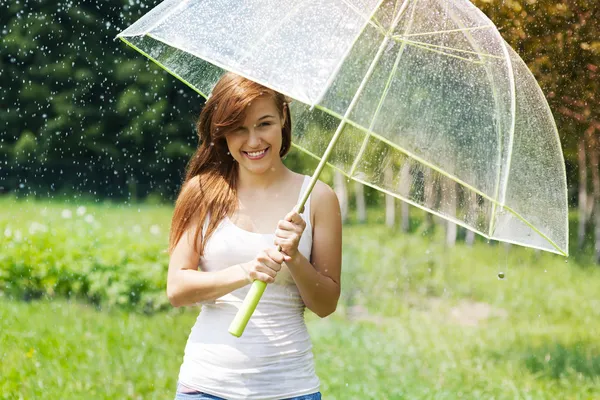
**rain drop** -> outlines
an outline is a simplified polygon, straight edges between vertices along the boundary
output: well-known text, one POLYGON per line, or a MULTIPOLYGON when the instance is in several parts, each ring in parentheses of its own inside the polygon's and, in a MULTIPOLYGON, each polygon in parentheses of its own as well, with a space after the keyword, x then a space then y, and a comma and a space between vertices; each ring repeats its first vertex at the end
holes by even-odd
POLYGON ((498 278, 500 279, 504 279, 505 275, 504 272, 499 272, 498 274, 498 278))

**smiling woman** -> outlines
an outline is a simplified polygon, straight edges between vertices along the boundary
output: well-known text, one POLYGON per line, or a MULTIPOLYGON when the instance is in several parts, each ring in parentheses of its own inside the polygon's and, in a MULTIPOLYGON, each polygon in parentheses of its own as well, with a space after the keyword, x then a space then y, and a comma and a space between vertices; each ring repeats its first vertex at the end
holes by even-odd
MULTIPOLYGON (((283 140, 282 129, 285 124, 286 114, 281 115, 272 97, 259 97, 252 103, 248 103, 246 115, 242 125, 236 128, 230 133, 224 136, 231 155, 242 167, 239 172, 248 171, 257 174, 265 173, 265 169, 275 162, 280 161, 283 140), (254 162, 262 159, 261 163, 254 162)), ((287 106, 284 102, 283 109, 287 113, 287 106)))
POLYGON ((310 177, 296 174, 284 166, 282 159, 291 147, 291 121, 288 105, 283 95, 232 73, 227 73, 217 83, 200 116, 197 128, 201 141, 188 166, 185 180, 175 206, 170 235, 170 260, 166 292, 173 306, 202 304, 201 312, 190 333, 180 371, 176 399, 320 399, 319 380, 315 372, 311 341, 304 320, 304 311, 306 307, 322 318, 336 310, 340 291, 341 257, 341 222, 339 204, 333 190, 319 181, 301 213, 293 209, 308 186, 310 177), (226 332, 254 280, 270 283, 242 337, 236 338, 226 332))

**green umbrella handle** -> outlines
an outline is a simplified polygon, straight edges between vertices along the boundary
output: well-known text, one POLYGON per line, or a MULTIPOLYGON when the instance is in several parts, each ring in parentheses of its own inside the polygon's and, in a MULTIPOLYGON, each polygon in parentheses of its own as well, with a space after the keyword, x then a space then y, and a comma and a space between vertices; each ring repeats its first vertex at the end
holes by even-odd
MULTIPOLYGON (((266 283, 255 279, 250 289, 236 315, 230 325, 228 330, 233 336, 240 337, 243 333, 250 318, 254 312, 266 288, 266 283)), ((315 174, 312 179, 308 187, 296 209, 301 213, 303 212, 305 204, 313 188, 315 183, 318 178, 318 174, 315 174)), ((278 245, 277 250, 281 252, 281 247, 278 245)), ((319 168, 316 172, 320 173, 319 168)))
MULTIPOLYGON (((254 312, 266 288, 267 284, 264 281, 254 280, 251 287, 229 328, 229 332, 234 336, 239 337, 241 336, 250 318, 254 312)), ((277 250, 281 252, 281 246, 277 246, 277 250)))
POLYGON ((229 327, 229 333, 236 337, 240 337, 245 329, 246 326, 266 288, 266 282, 255 280, 236 315, 229 327))

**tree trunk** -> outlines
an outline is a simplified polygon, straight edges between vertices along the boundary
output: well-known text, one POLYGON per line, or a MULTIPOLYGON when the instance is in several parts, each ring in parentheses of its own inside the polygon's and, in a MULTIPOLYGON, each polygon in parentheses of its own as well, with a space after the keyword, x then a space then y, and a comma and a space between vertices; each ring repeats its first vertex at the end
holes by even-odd
POLYGON ((578 142, 578 161, 579 175, 578 212, 578 248, 582 249, 585 242, 585 234, 588 217, 587 200, 588 200, 587 185, 587 174, 586 151, 585 137, 583 135, 578 142))
MULTIPOLYGON (((469 191, 468 195, 467 206, 468 210, 467 211, 469 214, 468 218, 468 222, 476 226, 476 222, 478 217, 478 213, 477 194, 473 191, 469 191)), ((468 246, 472 246, 475 240, 475 232, 467 228, 466 234, 465 241, 468 246)))
MULTIPOLYGON (((457 193, 456 188, 457 184, 453 181, 445 180, 444 189, 443 191, 445 214, 452 217, 456 216, 457 198, 457 193)), ((446 224, 446 244, 448 247, 452 247, 456 244, 457 228, 457 224, 447 219, 446 224)))
MULTIPOLYGON (((437 202, 437 192, 436 183, 433 178, 431 170, 427 169, 424 174, 424 200, 425 206, 429 209, 434 209, 437 202)), ((429 229, 433 228, 434 221, 432 213, 427 212, 425 218, 425 222, 428 230, 429 229)))
POLYGON ((593 213, 594 217, 595 232, 595 258, 597 263, 600 263, 600 178, 598 168, 599 164, 598 155, 598 149, 596 141, 593 135, 595 130, 596 129, 590 128, 585 133, 588 140, 590 165, 592 174, 592 181, 594 200, 594 209, 593 213))
POLYGON ((340 206, 341 214, 341 218, 343 223, 347 222, 348 212, 348 194, 345 176, 338 170, 334 170, 334 190, 338 198, 340 206))
POLYGON ((355 182, 355 193, 357 212, 357 219, 359 223, 365 223, 367 218, 366 211, 366 205, 364 193, 364 185, 359 182, 355 182))
MULTIPOLYGON (((410 162, 405 162, 401 169, 400 174, 400 184, 399 191, 400 195, 408 199, 410 195, 410 190, 412 182, 412 178, 410 170, 410 162)), ((401 206, 401 226, 403 232, 408 232, 410 227, 409 203, 402 201, 401 206)))
MULTIPOLYGON (((389 194, 385 194, 385 222, 388 227, 394 227, 395 223, 395 198, 389 194)), ((387 187, 391 187, 393 179, 393 172, 392 167, 390 164, 384 171, 384 179, 387 187)))

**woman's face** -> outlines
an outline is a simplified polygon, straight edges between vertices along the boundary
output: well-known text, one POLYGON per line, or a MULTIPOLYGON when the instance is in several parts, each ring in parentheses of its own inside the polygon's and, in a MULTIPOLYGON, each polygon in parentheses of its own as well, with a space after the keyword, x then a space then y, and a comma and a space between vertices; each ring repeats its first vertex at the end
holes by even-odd
POLYGON ((244 168, 250 172, 257 174, 264 173, 281 160, 279 153, 282 146, 282 131, 283 121, 273 99, 269 96, 264 96, 256 99, 248 106, 245 119, 242 126, 233 131, 227 133, 225 137, 230 154, 239 164, 240 168, 244 168))

